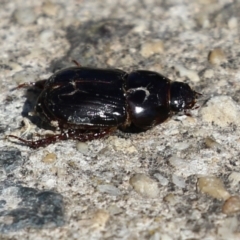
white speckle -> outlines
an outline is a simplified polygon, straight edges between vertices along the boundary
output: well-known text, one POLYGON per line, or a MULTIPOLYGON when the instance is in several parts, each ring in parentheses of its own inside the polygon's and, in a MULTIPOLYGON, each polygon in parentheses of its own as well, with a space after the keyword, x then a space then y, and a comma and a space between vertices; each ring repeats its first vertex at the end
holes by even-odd
POLYGON ((129 92, 144 91, 145 93, 145 97, 143 101, 144 102, 147 100, 150 95, 150 93, 148 89, 144 87, 140 87, 136 88, 133 88, 128 90, 129 92))
POLYGON ((135 112, 138 114, 142 113, 142 112, 145 110, 141 107, 136 106, 135 108, 135 112))
POLYGON ((48 179, 45 183, 45 185, 49 188, 54 188, 56 185, 56 180, 54 179, 48 179))
POLYGON ((120 113, 116 112, 111 113, 116 116, 120 116, 120 113))

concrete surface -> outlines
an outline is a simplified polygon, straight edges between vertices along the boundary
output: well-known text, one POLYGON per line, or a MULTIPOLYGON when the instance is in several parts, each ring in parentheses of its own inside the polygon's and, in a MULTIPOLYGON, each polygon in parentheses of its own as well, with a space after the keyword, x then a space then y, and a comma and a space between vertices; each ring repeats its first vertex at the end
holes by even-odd
POLYGON ((1 239, 147 239, 155 240, 186 239, 240 239, 239 223, 240 215, 239 191, 240 171, 239 157, 240 143, 239 95, 240 91, 240 53, 239 36, 240 0, 234 0, 140 0, 105 0, 45 1, 17 0, 11 1, 1 0, 0 7, 1 74, 0 79, 0 225, 1 239), (160 72, 173 80, 188 82, 194 90, 203 94, 198 108, 192 111, 192 116, 180 115, 173 117, 168 121, 146 132, 138 134, 125 134, 119 131, 106 138, 85 143, 78 143, 72 140, 59 142, 37 150, 33 150, 13 139, 6 139, 5 135, 12 134, 30 139, 38 133, 43 133, 38 117, 30 114, 36 101, 36 91, 30 90, 26 93, 25 89, 11 90, 19 84, 48 78, 56 70, 73 65, 71 59, 75 59, 85 66, 112 68, 119 68, 129 72, 135 69, 145 69, 160 72))

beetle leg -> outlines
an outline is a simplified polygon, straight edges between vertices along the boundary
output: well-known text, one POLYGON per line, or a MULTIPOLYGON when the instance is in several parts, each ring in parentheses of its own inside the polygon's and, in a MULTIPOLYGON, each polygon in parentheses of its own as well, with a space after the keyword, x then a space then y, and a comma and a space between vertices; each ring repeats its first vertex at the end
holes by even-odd
POLYGON ((187 117, 192 117, 192 114, 188 111, 185 109, 184 111, 184 115, 189 116, 187 117))
POLYGON ((7 137, 18 139, 19 141, 23 142, 28 146, 31 148, 36 149, 56 142, 60 140, 64 140, 71 139, 78 140, 84 142, 92 140, 101 138, 109 134, 117 128, 107 128, 109 129, 104 129, 100 132, 83 132, 83 130, 81 129, 72 129, 62 132, 62 133, 51 136, 37 140, 26 140, 22 138, 12 135, 8 135, 7 137))
POLYGON ((75 132, 71 138, 83 142, 87 141, 101 138, 107 135, 116 130, 116 128, 110 128, 106 129, 101 130, 103 131, 97 132, 92 132, 84 133, 79 130, 74 130, 75 132))
POLYGON ((81 67, 81 64, 76 60, 74 59, 71 61, 79 67, 81 67))

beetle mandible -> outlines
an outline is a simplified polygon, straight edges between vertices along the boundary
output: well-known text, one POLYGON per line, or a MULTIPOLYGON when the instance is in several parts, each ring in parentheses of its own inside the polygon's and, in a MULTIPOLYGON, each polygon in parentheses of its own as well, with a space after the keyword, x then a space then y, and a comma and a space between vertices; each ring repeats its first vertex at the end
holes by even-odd
POLYGON ((39 96, 35 107, 35 111, 44 121, 48 123, 56 129, 60 131, 60 133, 37 140, 26 140, 13 135, 8 136, 19 140, 23 142, 28 146, 32 148, 36 148, 50 144, 60 140, 75 139, 81 141, 86 141, 100 138, 110 133, 119 128, 125 131, 138 132, 147 130, 163 122, 176 113, 193 108, 197 99, 201 94, 192 90, 188 84, 181 82, 172 81, 157 72, 143 70, 139 70, 128 73, 118 69, 103 69, 83 67, 75 61, 77 66, 63 69, 55 73, 48 79, 30 83, 21 84, 16 88, 29 87, 41 88, 41 92, 39 96))

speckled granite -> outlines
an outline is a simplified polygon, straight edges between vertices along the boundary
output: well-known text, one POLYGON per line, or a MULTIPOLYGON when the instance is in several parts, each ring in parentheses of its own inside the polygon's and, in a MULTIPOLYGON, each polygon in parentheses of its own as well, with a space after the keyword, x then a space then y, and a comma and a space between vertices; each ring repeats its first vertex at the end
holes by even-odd
POLYGON ((0 239, 149 239, 153 240, 184 239, 240 239, 239 227, 240 209, 239 198, 240 166, 239 161, 240 139, 240 97, 240 35, 240 1, 220 0, 168 0, 130 0, 112 0, 100 1, 86 0, 60 1, 1 0, 0 5, 0 28, 1 50, 0 65, 1 69, 0 82, 0 239), (129 72, 135 69, 145 69, 159 72, 174 80, 187 82, 194 89, 203 94, 199 109, 192 110, 192 116, 179 115, 147 132, 138 134, 125 134, 119 131, 103 139, 80 144, 71 140, 50 145, 44 148, 33 150, 14 140, 5 138, 9 133, 31 139, 44 131, 37 116, 31 115, 38 93, 33 90, 26 91, 22 89, 11 91, 20 83, 45 79, 60 68, 72 66, 72 59, 76 59, 84 66, 119 68, 129 72))

